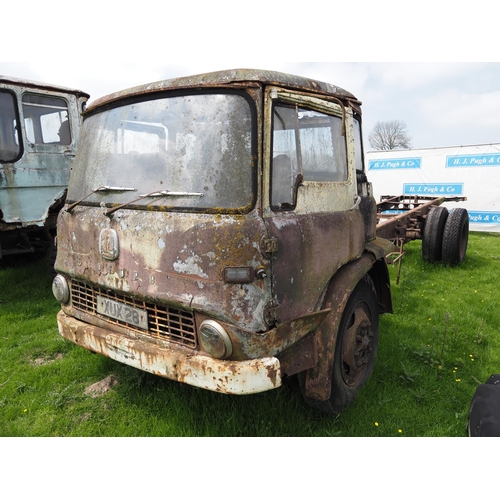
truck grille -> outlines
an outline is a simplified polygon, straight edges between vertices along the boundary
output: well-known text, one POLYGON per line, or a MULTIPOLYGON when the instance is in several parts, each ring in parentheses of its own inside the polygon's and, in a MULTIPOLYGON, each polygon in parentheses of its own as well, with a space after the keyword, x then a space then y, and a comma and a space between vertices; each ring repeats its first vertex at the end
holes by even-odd
POLYGON ((100 317, 111 323, 126 326, 131 329, 152 337, 173 342, 192 348, 197 348, 194 316, 192 312, 181 310, 146 302, 132 297, 124 296, 110 290, 103 289, 78 281, 71 281, 71 291, 72 303, 75 308, 100 317), (139 308, 146 311, 148 315, 148 331, 140 329, 124 321, 97 314, 97 296, 104 297, 128 306, 139 308))

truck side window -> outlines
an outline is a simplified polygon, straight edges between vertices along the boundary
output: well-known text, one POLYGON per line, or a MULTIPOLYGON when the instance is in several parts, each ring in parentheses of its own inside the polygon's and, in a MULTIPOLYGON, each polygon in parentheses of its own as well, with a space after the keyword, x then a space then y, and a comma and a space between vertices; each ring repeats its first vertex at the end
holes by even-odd
POLYGON ((294 195, 293 191, 294 181, 299 172, 298 143, 296 133, 296 124, 297 120, 296 109, 292 107, 275 106, 273 114, 273 145, 272 168, 272 192, 271 197, 273 205, 285 206, 289 206, 293 203, 294 195))
POLYGON ((361 124, 356 118, 354 121, 354 137, 355 143, 354 141, 355 151, 355 163, 357 171, 364 171, 363 151, 361 131, 361 124))
POLYGON ((23 111, 27 137, 30 143, 35 144, 54 144, 67 145, 71 144, 71 136, 68 118, 68 109, 66 101, 60 98, 33 94, 27 94, 23 96, 23 111))
POLYGON ((9 92, 4 91, 0 91, 0 162, 14 162, 20 155, 21 147, 18 135, 19 124, 17 115, 16 100, 14 95, 9 92))
POLYGON ((271 204, 275 207, 284 208, 290 208, 294 202, 297 177, 300 173, 304 181, 331 182, 341 182, 347 180, 347 166, 345 137, 342 133, 342 118, 296 106, 276 105, 273 111, 273 136, 271 204))

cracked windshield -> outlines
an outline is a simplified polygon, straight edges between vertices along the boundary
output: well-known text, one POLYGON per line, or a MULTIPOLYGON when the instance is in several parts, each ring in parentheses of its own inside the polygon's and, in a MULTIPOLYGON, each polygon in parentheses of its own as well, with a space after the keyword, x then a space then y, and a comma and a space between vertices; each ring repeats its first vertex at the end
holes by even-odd
POLYGON ((247 208, 253 204, 252 117, 249 101, 240 94, 203 94, 171 97, 133 103, 89 116, 83 124, 86 129, 85 140, 78 152, 68 199, 74 201, 88 196, 83 204, 116 203, 129 203, 129 208, 158 206, 176 209, 202 209, 218 208, 234 210, 247 208), (124 190, 96 190, 101 186, 123 186, 124 190), (155 192, 163 194, 155 197, 142 196, 155 192), (124 189, 134 188, 136 192, 130 193, 124 189))

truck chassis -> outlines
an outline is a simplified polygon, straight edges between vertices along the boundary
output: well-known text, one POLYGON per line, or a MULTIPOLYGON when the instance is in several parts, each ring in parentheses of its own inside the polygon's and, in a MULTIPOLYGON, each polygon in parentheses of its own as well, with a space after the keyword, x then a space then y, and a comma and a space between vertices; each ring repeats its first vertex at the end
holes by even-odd
MULTIPOLYGON (((453 266, 461 263, 465 257, 468 240, 469 225, 467 209, 461 208, 455 208, 449 211, 446 207, 440 206, 445 202, 457 202, 466 201, 467 197, 446 197, 391 195, 385 195, 377 204, 377 236, 391 241, 397 246, 397 251, 387 256, 392 263, 399 262, 400 269, 405 244, 410 241, 418 239, 422 240, 422 256, 425 261, 432 263, 440 262, 444 264, 453 266)), ((399 283, 399 270, 397 281, 399 283)))

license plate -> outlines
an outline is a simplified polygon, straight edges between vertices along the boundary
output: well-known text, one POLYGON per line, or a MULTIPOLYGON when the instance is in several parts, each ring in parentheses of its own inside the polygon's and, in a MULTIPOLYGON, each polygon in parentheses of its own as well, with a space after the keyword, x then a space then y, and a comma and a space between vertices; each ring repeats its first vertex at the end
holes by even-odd
POLYGON ((148 316, 146 311, 142 309, 124 304, 101 296, 97 296, 97 312, 103 315, 129 324, 148 331, 148 316))

